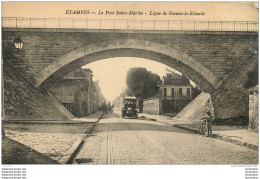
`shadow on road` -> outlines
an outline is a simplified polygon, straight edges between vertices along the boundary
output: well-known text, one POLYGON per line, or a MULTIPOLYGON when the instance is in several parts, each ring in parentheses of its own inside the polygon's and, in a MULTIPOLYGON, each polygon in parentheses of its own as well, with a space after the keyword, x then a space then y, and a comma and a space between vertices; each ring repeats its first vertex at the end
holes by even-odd
POLYGON ((94 128, 92 132, 90 133, 95 134, 93 133, 107 132, 108 130, 108 126, 110 131, 164 131, 171 132, 186 133, 195 134, 186 130, 180 129, 172 126, 168 126, 157 123, 145 118, 132 119, 130 118, 126 119, 122 119, 120 114, 118 113, 108 113, 110 114, 105 114, 99 122, 100 123, 96 123, 94 128))
POLYGON ((53 160, 46 156, 22 144, 10 139, 6 137, 3 137, 2 140, 2 164, 59 164, 54 160, 53 160))
POLYGON ((91 158, 77 158, 79 159, 75 159, 75 162, 79 164, 80 164, 84 163, 85 164, 93 162, 93 159, 91 158))
MULTIPOLYGON (((184 133, 188 133, 192 134, 194 133, 184 130, 174 127, 170 126, 155 125, 153 124, 137 123, 109 123, 109 127, 110 131, 162 131, 173 132, 184 133)), ((92 133, 96 133, 105 132, 108 130, 108 124, 106 123, 98 123, 93 130, 92 133)))

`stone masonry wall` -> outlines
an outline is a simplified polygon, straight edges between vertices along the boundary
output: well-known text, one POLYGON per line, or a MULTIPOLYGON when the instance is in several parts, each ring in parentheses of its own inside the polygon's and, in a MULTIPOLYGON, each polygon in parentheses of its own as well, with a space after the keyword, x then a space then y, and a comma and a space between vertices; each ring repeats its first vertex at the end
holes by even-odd
POLYGON ((110 31, 106 32, 99 31, 93 32, 66 32, 66 29, 61 32, 56 31, 32 30, 28 31, 28 29, 10 31, 4 29, 2 32, 2 42, 4 59, 6 60, 15 67, 17 71, 24 75, 24 77, 33 83, 34 77, 37 74, 48 65, 60 57, 87 44, 88 45, 100 42, 105 42, 109 43, 110 40, 121 39, 136 39, 149 41, 169 46, 190 56, 201 63, 222 80, 227 78, 237 67, 241 65, 250 54, 251 45, 252 39, 257 38, 257 34, 248 33, 225 32, 214 34, 215 33, 190 34, 186 32, 180 33, 153 33, 142 31, 139 33, 121 32, 123 33, 110 31), (18 53, 13 47, 13 40, 18 34, 24 42, 24 49, 18 53))
POLYGON ((151 99, 144 100, 143 103, 143 113, 158 115, 159 115, 161 111, 160 110, 160 102, 159 98, 149 98, 151 99))
MULTIPOLYGON (((216 118, 224 118, 235 117, 241 115, 248 115, 248 95, 244 92, 248 89, 243 88, 243 83, 247 80, 246 73, 254 67, 257 63, 247 63, 248 59, 252 58, 252 51, 258 48, 258 34, 248 32, 220 32, 216 33, 212 32, 189 32, 168 32, 162 33, 158 32, 142 31, 138 33, 131 31, 88 31, 84 32, 69 30, 49 29, 49 31, 37 29, 12 29, 14 30, 3 29, 2 36, 3 59, 7 61, 27 80, 34 84, 35 77, 40 71, 60 57, 87 44, 88 45, 94 44, 100 42, 107 44, 112 40, 119 39, 135 39, 154 42, 155 43, 162 44, 188 55, 202 64, 219 78, 223 83, 219 89, 211 93, 213 104, 214 105, 216 118), (13 40, 18 34, 24 42, 24 49, 18 52, 13 46, 13 40)), ((191 76, 187 70, 185 76, 191 76)), ((258 56, 255 60, 258 61, 258 56)), ((77 66, 78 64, 71 64, 77 66)))
POLYGON ((184 119, 191 122, 199 122, 199 120, 207 116, 207 112, 210 111, 212 112, 212 116, 214 116, 214 108, 212 104, 211 96, 209 93, 205 93, 203 92, 199 95, 184 108, 175 116, 175 119, 184 119))
POLYGON ((248 118, 249 105, 247 88, 245 86, 248 76, 247 78, 247 73, 255 69, 256 66, 258 66, 258 54, 252 54, 251 58, 246 59, 245 63, 239 68, 231 75, 229 77, 222 86, 219 87, 216 91, 212 93, 212 99, 215 111, 216 120, 217 119, 222 119, 234 117, 243 116, 246 118, 248 118))
POLYGON ((249 96, 249 130, 257 131, 258 133, 259 129, 259 121, 258 108, 259 110, 258 105, 258 101, 259 97, 258 95, 258 91, 256 91, 251 94, 249 96))
POLYGON ((74 117, 53 97, 48 94, 49 93, 43 94, 36 89, 28 82, 8 64, 4 63, 3 68, 3 112, 4 120, 68 120, 74 117))

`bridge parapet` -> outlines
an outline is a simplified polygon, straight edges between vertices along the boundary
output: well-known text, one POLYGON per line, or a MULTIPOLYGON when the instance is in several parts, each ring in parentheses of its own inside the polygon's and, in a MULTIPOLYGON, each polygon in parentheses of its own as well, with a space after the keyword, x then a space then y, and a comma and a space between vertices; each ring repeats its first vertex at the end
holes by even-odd
POLYGON ((62 29, 66 28, 77 29, 100 29, 133 30, 165 30, 170 31, 168 30, 176 31, 174 30, 183 31, 245 31, 253 32, 258 31, 258 22, 248 21, 201 21, 167 20, 147 20, 125 19, 76 19, 54 18, 24 18, 2 17, 2 27, 7 28, 57 28, 62 29))

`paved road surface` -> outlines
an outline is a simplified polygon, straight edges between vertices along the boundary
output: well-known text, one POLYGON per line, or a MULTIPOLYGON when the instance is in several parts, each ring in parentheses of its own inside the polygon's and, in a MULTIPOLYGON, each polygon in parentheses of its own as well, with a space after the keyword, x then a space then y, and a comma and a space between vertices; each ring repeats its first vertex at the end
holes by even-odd
POLYGON ((73 162, 75 164, 258 164, 258 152, 253 150, 216 139, 203 137, 177 128, 168 126, 152 121, 144 120, 140 118, 136 119, 122 119, 119 114, 106 114, 96 125, 93 131, 85 140, 84 144, 79 152, 73 162))

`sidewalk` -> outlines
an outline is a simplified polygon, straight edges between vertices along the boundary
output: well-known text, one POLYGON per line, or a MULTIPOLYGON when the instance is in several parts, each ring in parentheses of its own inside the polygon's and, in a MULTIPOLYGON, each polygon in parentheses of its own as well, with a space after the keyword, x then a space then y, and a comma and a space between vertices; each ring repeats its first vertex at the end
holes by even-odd
POLYGON ((98 120, 102 117, 103 113, 99 111, 95 113, 85 117, 79 118, 70 119, 62 120, 9 120, 3 121, 7 124, 69 124, 86 123, 93 123, 98 122, 98 120))
MULTIPOLYGON (((28 155, 26 151, 23 150, 25 149, 23 145, 37 152, 34 155, 32 159, 32 163, 35 157, 41 159, 43 159, 43 157, 48 158, 54 161, 56 161, 56 163, 64 164, 68 162, 71 156, 80 144, 86 135, 82 134, 77 134, 55 133, 50 133, 28 132, 23 132, 8 130, 6 130, 6 138, 7 138, 16 142, 16 148, 23 153, 24 157, 28 155), (41 156, 36 156, 38 152, 43 156, 41 156)), ((12 154, 14 159, 15 158, 16 158, 17 153, 12 153, 7 152, 8 156, 9 154, 12 160, 12 154)), ((7 148, 11 148, 12 147, 7 144, 12 144, 9 142, 3 147, 7 148)), ((12 162, 14 161, 10 161, 8 162, 12 162)), ((23 161, 19 161, 20 163, 23 161)))
POLYGON ((103 116, 103 112, 99 111, 97 112, 85 117, 72 119, 72 121, 76 121, 85 122, 94 123, 98 122, 101 117, 103 116))
MULTIPOLYGON (((256 150, 258 150, 259 146, 258 137, 258 133, 256 132, 250 131, 245 128, 234 126, 214 126, 213 124, 212 128, 214 137, 225 141, 233 143, 237 145, 243 146, 256 150)), ((196 133, 198 133, 199 123, 195 123, 191 121, 177 119, 160 115, 153 115, 141 113, 140 112, 139 116, 151 119, 164 124, 176 127, 196 133)))
MULTIPOLYGON (((5 133, 6 137, 3 138, 2 147, 3 145, 3 163, 6 164, 67 164, 71 163, 73 159, 84 142, 84 140, 88 135, 87 131, 91 131, 94 126, 92 123, 96 123, 102 117, 103 113, 102 112, 98 112, 85 118, 74 119, 72 123, 66 123, 66 125, 71 125, 76 129, 64 130, 65 125, 48 130, 44 131, 40 130, 40 126, 44 125, 44 123, 37 125, 33 125, 36 130, 32 130, 29 128, 25 131, 21 130, 22 128, 15 128, 10 127, 6 128, 5 133), (73 124, 82 122, 86 124, 83 124, 78 127, 73 124), (78 133, 74 130, 83 130, 87 130, 80 133, 78 133), (90 123, 88 128, 86 128, 87 123, 90 123)), ((57 125, 57 123, 54 124, 57 125)))
POLYGON ((58 164, 58 162, 24 145, 20 143, 10 139, 6 137, 3 137, 2 140, 2 164, 58 164))

